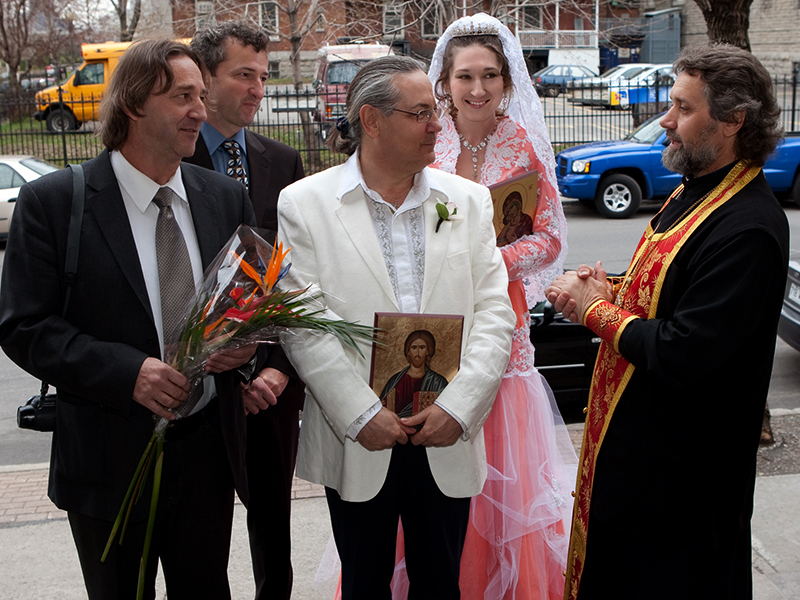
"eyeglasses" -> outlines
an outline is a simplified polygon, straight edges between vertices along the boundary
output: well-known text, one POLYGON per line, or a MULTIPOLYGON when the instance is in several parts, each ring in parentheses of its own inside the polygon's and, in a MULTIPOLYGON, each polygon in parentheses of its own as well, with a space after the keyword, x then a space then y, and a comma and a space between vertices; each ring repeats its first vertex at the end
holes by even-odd
POLYGON ((415 116, 418 123, 424 124, 430 122, 434 115, 439 116, 438 111, 431 109, 425 109, 415 112, 397 108, 392 108, 393 112, 394 111, 400 112, 415 116))

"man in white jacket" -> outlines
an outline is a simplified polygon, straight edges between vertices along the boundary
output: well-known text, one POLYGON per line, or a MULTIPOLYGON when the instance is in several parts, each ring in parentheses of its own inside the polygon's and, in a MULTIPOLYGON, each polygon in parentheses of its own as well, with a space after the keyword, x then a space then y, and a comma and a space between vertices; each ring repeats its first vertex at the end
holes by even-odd
POLYGON ((481 492, 487 474, 482 429, 509 358, 514 317, 507 294, 507 273, 496 245, 489 190, 465 179, 426 168, 433 161, 436 135, 440 129, 431 85, 420 63, 406 57, 388 56, 365 65, 349 87, 346 111, 328 140, 333 150, 351 155, 346 163, 285 187, 279 200, 279 229, 283 242, 292 247, 291 285, 311 285, 334 316, 371 325, 376 312, 446 314, 464 316, 460 369, 432 406, 405 420, 382 406, 369 384, 371 347, 362 345, 364 355, 343 346, 332 336, 306 333, 284 339, 288 355, 308 387, 296 470, 299 477, 325 485, 335 539, 342 562, 342 590, 344 600, 390 598, 398 519, 402 519, 411 598, 459 599, 459 564, 468 522, 470 497, 481 492), (436 205, 445 205, 449 217, 441 220, 436 205))

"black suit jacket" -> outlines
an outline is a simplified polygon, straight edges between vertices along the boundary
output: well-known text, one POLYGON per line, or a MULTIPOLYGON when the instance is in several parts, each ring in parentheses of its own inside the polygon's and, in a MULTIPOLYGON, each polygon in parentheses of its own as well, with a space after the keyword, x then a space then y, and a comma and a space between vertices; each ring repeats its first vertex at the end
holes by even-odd
MULTIPOLYGON (((267 240, 271 244, 277 232, 277 207, 280 191, 292 183, 304 177, 304 171, 300 154, 296 149, 245 129, 246 157, 249 170, 249 193, 258 227, 268 231, 267 240)), ((282 400, 275 408, 269 408, 273 412, 295 411, 302 408, 305 393, 294 368, 291 364, 280 346, 262 346, 259 352, 259 357, 264 367, 272 367, 292 377, 297 385, 291 385, 282 396, 282 400)), ((198 138, 194 155, 183 160, 214 171, 214 166, 207 146, 201 133, 198 138)))
MULTIPOLYGON (((154 414, 131 399, 141 363, 148 357, 160 357, 159 343, 140 263, 121 193, 113 172, 107 150, 99 156, 85 163, 86 195, 79 254, 77 281, 73 287, 66 317, 61 317, 65 292, 64 265, 73 180, 68 169, 41 178, 21 188, 6 251, 0 298, 0 344, 11 359, 28 372, 56 386, 59 394, 56 429, 52 447, 49 495, 59 508, 113 521, 140 456, 153 430, 154 414)), ((182 171, 204 269, 241 223, 255 223, 252 210, 243 186, 222 175, 185 164, 182 171)), ((216 377, 222 429, 238 493, 246 504, 248 497, 244 461, 244 411, 233 373, 224 373, 216 377)), ((147 503, 138 503, 135 516, 144 517, 147 503)))

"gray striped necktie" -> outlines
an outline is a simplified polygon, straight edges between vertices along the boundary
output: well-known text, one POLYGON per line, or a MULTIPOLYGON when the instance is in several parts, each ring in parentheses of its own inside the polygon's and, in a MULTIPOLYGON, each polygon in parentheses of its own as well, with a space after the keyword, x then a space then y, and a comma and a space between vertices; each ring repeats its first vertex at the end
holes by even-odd
POLYGON ((161 300, 163 331, 165 343, 176 341, 182 316, 188 304, 195 294, 195 286, 191 263, 184 236, 176 220, 172 207, 174 192, 168 187, 161 187, 156 194, 153 201, 159 209, 155 237, 161 300))
MULTIPOLYGON (((169 187, 161 187, 156 194, 153 201, 159 209, 155 238, 161 301, 163 332, 165 347, 170 343, 175 343, 179 334, 183 314, 196 292, 190 258, 184 236, 176 220, 172 207, 173 199, 177 197, 169 187)), ((204 387, 202 380, 192 388, 189 398, 175 412, 183 416, 188 415, 202 395, 204 387)))

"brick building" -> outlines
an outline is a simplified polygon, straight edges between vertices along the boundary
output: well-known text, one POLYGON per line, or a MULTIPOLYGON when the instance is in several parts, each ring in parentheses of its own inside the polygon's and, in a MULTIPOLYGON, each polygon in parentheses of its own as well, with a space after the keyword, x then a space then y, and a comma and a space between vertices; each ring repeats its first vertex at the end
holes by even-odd
MULTIPOLYGON (((326 44, 345 43, 353 41, 378 42, 393 46, 396 52, 429 59, 438 38, 453 19, 482 10, 490 13, 496 5, 487 0, 477 7, 468 9, 462 0, 318 0, 302 5, 296 15, 297 29, 307 32, 300 44, 303 77, 312 77, 318 49, 326 44)), ((598 64, 598 15, 601 9, 600 0, 581 0, 541 3, 530 0, 513 0, 493 11, 500 19, 507 23, 519 40, 532 71, 550 64, 584 64, 595 70, 598 64)), ((234 0, 172 0, 173 33, 177 37, 191 37, 197 28, 208 22, 242 18, 256 22, 270 33, 270 71, 272 77, 291 77, 291 21, 285 10, 288 6, 288 0, 253 2, 234 0)), ((630 12, 629 8, 622 8, 622 12, 630 12)))

